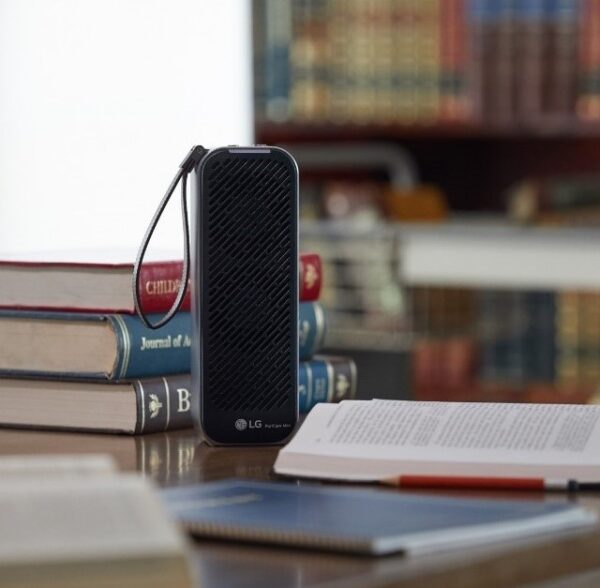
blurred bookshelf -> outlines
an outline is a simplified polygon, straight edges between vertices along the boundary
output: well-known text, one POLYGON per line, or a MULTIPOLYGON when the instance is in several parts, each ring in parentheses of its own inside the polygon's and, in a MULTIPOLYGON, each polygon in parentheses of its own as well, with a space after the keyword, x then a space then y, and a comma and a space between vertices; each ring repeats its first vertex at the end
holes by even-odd
POLYGON ((329 349, 353 355, 358 363, 359 396, 464 400, 595 401, 600 375, 600 277, 594 274, 600 260, 600 146, 600 0, 253 0, 253 18, 256 142, 283 145, 296 155, 301 169, 301 245, 322 254, 324 262, 324 299, 330 314, 329 349))
POLYGON ((431 141, 447 139, 460 140, 556 140, 600 139, 600 122, 582 122, 574 120, 530 125, 524 123, 490 124, 437 122, 429 124, 367 123, 363 124, 349 123, 314 123, 310 122, 300 123, 285 123, 259 122, 256 127, 260 139, 271 143, 319 141, 326 142, 343 140, 378 141, 384 140, 399 141, 414 139, 424 139, 431 141))
POLYGON ((254 27, 255 105, 259 122, 401 125, 405 127, 458 124, 463 131, 493 128, 507 130, 561 128, 580 133, 578 122, 600 122, 600 4, 595 0, 255 0, 253 7, 254 27))

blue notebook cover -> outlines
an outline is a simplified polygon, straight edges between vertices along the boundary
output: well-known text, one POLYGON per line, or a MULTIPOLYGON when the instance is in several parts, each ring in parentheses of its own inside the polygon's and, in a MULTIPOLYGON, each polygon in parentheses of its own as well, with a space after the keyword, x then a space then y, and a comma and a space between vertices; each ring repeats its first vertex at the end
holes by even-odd
POLYGON ((496 541, 511 540, 593 524, 596 520, 596 514, 571 504, 510 500, 465 499, 423 495, 373 489, 359 489, 234 480, 162 490, 168 511, 194 536, 246 541, 379 555, 395 552, 420 553, 462 548, 496 541))

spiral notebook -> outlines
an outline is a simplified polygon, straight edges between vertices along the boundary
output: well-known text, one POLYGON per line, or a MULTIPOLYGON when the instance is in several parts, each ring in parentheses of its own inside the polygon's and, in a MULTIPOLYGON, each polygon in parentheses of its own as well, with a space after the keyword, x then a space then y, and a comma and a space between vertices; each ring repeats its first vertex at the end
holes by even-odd
POLYGON ((186 530, 198 537, 273 544, 375 555, 402 552, 407 554, 426 553, 536 536, 595 524, 596 515, 585 509, 571 504, 508 500, 470 499, 450 498, 371 489, 336 488, 282 483, 230 480, 164 490, 163 495, 167 508, 186 530))

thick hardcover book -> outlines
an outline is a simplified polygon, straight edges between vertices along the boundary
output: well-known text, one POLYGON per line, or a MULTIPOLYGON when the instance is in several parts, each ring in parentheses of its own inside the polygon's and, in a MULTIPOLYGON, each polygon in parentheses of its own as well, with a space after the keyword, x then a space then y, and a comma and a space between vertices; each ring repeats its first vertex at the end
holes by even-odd
POLYGON ((0 315, 0 374, 21 376, 83 377, 113 380, 147 377, 190 372, 190 332, 191 322, 189 313, 179 313, 165 326, 156 330, 147 329, 137 316, 121 314, 96 314, 19 311, 1 310, 0 315))
MULTIPOLYGON (((17 309, 89 312, 134 313, 132 282, 134 253, 125 251, 87 251, 60 252, 12 256, 0 254, 0 308, 17 309)), ((150 259, 142 265, 140 280, 140 297, 142 306, 146 313, 159 313, 167 311, 175 299, 180 283, 182 263, 173 252, 160 253, 160 259, 150 259)), ((319 255, 314 253, 302 253, 300 257, 300 301, 318 300, 321 284, 321 261, 319 255)), ((182 304, 182 310, 190 310, 189 289, 182 304)))
POLYGON ((299 369, 299 413, 307 413, 317 404, 323 402, 338 402, 342 400, 354 398, 356 396, 357 378, 356 364, 350 358, 321 356, 305 362, 300 362, 299 369))
MULTIPOLYGON (((132 281, 135 253, 131 251, 91 250, 45 252, 37 254, 0 255, 0 308, 97 312, 134 313, 132 281)), ((174 300, 179 287, 182 265, 177 252, 164 252, 147 260, 141 269, 140 290, 141 301, 147 313, 162 312, 168 309, 174 300)), ((184 309, 190 309, 189 293, 183 303, 184 309)))
POLYGON ((319 303, 313 302, 301 303, 299 306, 299 360, 307 360, 323 348, 326 332, 326 320, 323 308, 319 303))
MULTIPOLYGON (((155 330, 147 329, 136 315, 120 314, 91 314, 0 310, 0 375, 27 377, 82 377, 112 380, 140 378, 190 372, 191 320, 188 312, 178 313, 167 325, 155 330)), ((325 315, 319 303, 307 302, 299 305, 300 336, 299 355, 301 360, 306 360, 322 348, 325 334, 325 315)), ((151 320, 157 320, 157 315, 151 315, 151 320)))
POLYGON ((399 552, 411 555, 478 546, 488 543, 507 541, 591 525, 596 522, 596 514, 577 505, 526 500, 492 500, 404 494, 367 489, 332 488, 239 480, 230 480, 163 490, 162 495, 167 508, 186 530, 195 536, 377 555, 399 552))
POLYGON ((190 410, 190 375, 184 374, 164 377, 113 383, 90 381, 41 380, 4 378, 0 379, 0 426, 26 428, 133 434, 141 434, 188 428, 193 426, 190 410))

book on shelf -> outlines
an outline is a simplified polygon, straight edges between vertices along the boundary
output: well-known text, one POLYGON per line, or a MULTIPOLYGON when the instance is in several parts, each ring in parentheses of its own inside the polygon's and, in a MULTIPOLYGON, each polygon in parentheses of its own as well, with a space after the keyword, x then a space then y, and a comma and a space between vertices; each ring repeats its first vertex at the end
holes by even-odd
POLYGON ((596 291, 507 289, 477 289, 467 290, 436 287, 412 287, 411 324, 417 337, 411 352, 413 391, 417 400, 461 399, 506 400, 517 397, 524 401, 546 402, 550 401, 575 403, 589 400, 600 378, 600 296, 596 291), (460 301, 469 303, 461 309, 460 301))
POLYGON ((379 2, 371 6, 334 0, 282 2, 274 0, 254 0, 254 65, 257 120, 281 123, 415 124, 481 122, 497 125, 549 123, 600 119, 600 52, 597 41, 600 34, 600 5, 597 0, 433 0, 379 2))
POLYGON ((464 549, 499 542, 530 538, 549 533, 591 527, 597 520, 595 513, 578 505, 520 500, 493 500, 422 495, 388 492, 366 489, 296 485, 235 479, 162 490, 162 496, 168 510, 191 535, 203 538, 253 542, 370 555, 382 555, 399 552, 409 556, 464 549))
POLYGON ((573 1, 567 0, 546 0, 546 9, 548 16, 548 50, 547 67, 548 75, 545 90, 544 114, 559 118, 567 118, 576 111, 576 101, 578 90, 578 35, 581 34, 578 21, 580 17, 581 5, 580 0, 573 1))
MULTIPOLYGON (((119 380, 190 372, 191 321, 189 312, 178 312, 168 324, 155 330, 145 327, 137 316, 124 314, 94 314, 0 310, 0 376, 68 377, 85 377, 112 380, 119 380)), ((325 314, 319 302, 305 302, 299 304, 299 354, 301 360, 308 359, 323 347, 326 328, 325 314)), ((157 315, 150 315, 150 320, 158 319, 157 315)))
POLYGON ((25 586, 72 588, 79 586, 106 588, 110 586, 155 587, 164 586, 187 587, 192 585, 192 573, 188 563, 184 539, 169 519, 164 507, 149 481, 140 476, 107 471, 106 465, 93 457, 71 457, 72 467, 61 457, 49 457, 30 459, 19 457, 24 466, 18 474, 9 463, 5 468, 0 457, 0 473, 10 469, 10 476, 0 475, 0 507, 4 513, 0 520, 0 574, 4 588, 19 588, 25 586))
POLYGON ((344 401, 338 405, 320 404, 311 411, 290 443, 279 452, 274 468, 276 473, 291 476, 339 480, 380 482, 419 486, 484 486, 543 490, 555 480, 555 487, 566 489, 571 479, 577 483, 600 483, 600 405, 549 405, 494 403, 429 402, 389 400, 366 401, 344 401))
POLYGON ((600 0, 580 0, 579 31, 579 90, 577 100, 577 113, 582 119, 596 121, 600 120, 600 45, 597 41, 600 37, 600 0))
POLYGON ((509 218, 520 223, 550 224, 554 225, 585 224, 597 226, 600 222, 600 177, 592 174, 545 178, 530 178, 520 182, 511 188, 507 194, 507 210, 509 218))
MULTIPOLYGON (((86 312, 134 313, 132 282, 135 252, 102 250, 101 251, 81 250, 15 254, 0 254, 0 308, 38 310, 50 310, 86 312)), ((140 302, 146 313, 166 312, 174 301, 179 287, 182 268, 182 262, 174 252, 155 252, 142 266, 140 276, 140 302)), ((321 284, 321 263, 317 253, 301 253, 299 259, 299 293, 301 302, 318 300, 321 284)), ((190 310, 189 290, 182 303, 182 310, 190 310)))
POLYGON ((440 119, 448 121, 465 121, 471 116, 472 103, 468 91, 468 41, 465 4, 470 0, 447 0, 440 3, 440 119))
MULTIPOLYGON (((191 378, 189 374, 178 374, 154 378, 115 382, 18 378, 0 378, 0 426, 5 427, 130 434, 136 435, 189 428, 194 426, 191 410, 191 378)), ((321 356, 299 363, 299 413, 308 413, 318 402, 337 402, 355 397, 357 382, 355 365, 351 358, 321 356)))

